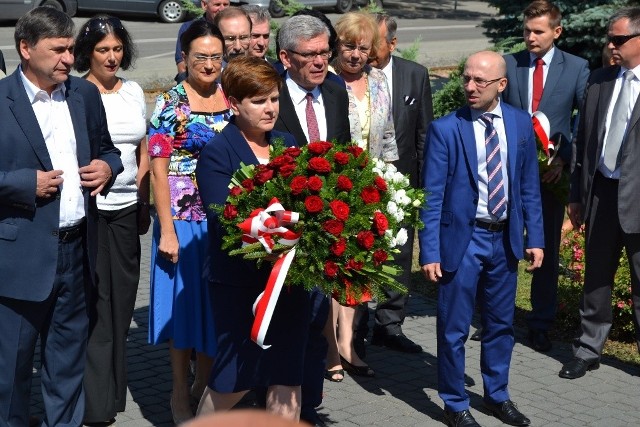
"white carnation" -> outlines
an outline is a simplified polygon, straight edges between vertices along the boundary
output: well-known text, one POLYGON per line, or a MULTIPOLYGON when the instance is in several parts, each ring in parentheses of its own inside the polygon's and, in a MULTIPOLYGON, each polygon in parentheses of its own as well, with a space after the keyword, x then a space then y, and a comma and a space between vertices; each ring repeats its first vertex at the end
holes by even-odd
POLYGON ((397 245, 402 246, 406 243, 408 239, 408 235, 406 229, 402 228, 398 231, 398 232, 395 238, 397 245))

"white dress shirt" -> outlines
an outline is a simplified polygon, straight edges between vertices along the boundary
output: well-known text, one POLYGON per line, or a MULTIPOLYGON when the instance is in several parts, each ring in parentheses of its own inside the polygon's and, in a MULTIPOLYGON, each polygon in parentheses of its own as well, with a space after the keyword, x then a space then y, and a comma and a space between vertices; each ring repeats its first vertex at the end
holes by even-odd
POLYGON ((83 190, 80 184, 80 179, 75 134, 74 129, 66 99, 66 89, 64 84, 59 84, 50 96, 47 92, 34 85, 24 74, 20 67, 20 73, 27 96, 32 106, 43 136, 54 170, 62 170, 63 182, 61 186, 59 227, 63 228, 79 224, 85 216, 83 190))
MULTIPOLYGON (((530 65, 528 79, 528 111, 531 115, 532 113, 533 85, 533 74, 534 74, 537 56, 533 53, 529 53, 530 61, 530 65)), ((550 64, 552 60, 555 51, 555 47, 551 47, 551 48, 542 58, 544 62, 543 69, 543 91, 545 86, 550 64)))
POLYGON ((507 219, 509 197, 508 162, 507 141, 500 102, 493 110, 488 112, 493 114, 493 125, 496 130, 499 139, 503 181, 507 207, 501 217, 497 218, 491 215, 488 210, 488 179, 486 157, 485 136, 486 124, 479 118, 483 112, 471 109, 471 115, 472 119, 477 152, 478 172, 478 181, 479 197, 476 215, 476 219, 491 222, 502 221, 507 219))
POLYGON ((327 137, 327 127, 324 101, 319 87, 317 86, 311 91, 304 89, 291 79, 288 73, 285 82, 287 85, 294 108, 300 124, 307 140, 309 142, 308 127, 306 117, 306 96, 308 92, 312 93, 314 98, 313 102, 313 106, 317 121, 321 140, 326 141, 327 137))

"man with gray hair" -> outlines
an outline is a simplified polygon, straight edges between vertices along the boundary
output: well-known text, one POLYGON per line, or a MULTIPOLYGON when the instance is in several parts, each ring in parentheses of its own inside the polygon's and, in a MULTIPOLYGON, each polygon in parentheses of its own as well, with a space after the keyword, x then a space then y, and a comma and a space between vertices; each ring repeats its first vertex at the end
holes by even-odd
POLYGON ((266 55, 269 48, 270 34, 270 15, 267 9, 261 6, 245 4, 240 7, 250 16, 252 25, 250 47, 249 45, 248 55, 266 59, 266 55))
POLYGON ((82 387, 89 327, 88 303, 95 273, 98 214, 95 195, 106 193, 122 168, 119 151, 112 143, 101 98, 96 86, 83 79, 69 75, 73 64, 74 22, 64 13, 48 7, 38 7, 27 13, 16 22, 14 37, 21 63, 17 70, 0 81, 0 151, 0 261, 0 426, 29 426, 30 389, 36 340, 40 338, 42 367, 41 378, 45 417, 42 426, 81 426, 83 418, 85 401, 82 387))

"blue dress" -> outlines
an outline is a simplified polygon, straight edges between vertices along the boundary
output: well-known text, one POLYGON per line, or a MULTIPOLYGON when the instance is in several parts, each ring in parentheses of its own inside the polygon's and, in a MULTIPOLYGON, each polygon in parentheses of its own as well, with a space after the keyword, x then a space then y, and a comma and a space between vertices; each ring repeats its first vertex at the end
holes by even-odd
MULTIPOLYGON (((260 270, 255 263, 243 260, 240 256, 230 256, 220 249, 223 234, 213 210, 207 210, 211 251, 210 284, 212 291, 214 316, 216 324, 218 350, 208 386, 215 391, 222 393, 245 391, 259 386, 282 385, 293 386, 302 385, 305 347, 309 331, 310 309, 309 293, 301 287, 294 286, 282 288, 265 341, 270 348, 262 349, 249 338, 253 321, 252 306, 258 295, 264 290, 271 268, 265 262, 260 270)), ((232 119, 228 126, 202 150, 196 173, 204 206, 224 203, 228 194, 228 188, 232 175, 240 166, 240 162, 247 164, 258 164, 258 160, 232 119)), ((295 146, 295 141, 290 134, 273 131, 266 136, 271 143, 274 138, 283 138, 287 146, 295 146)))
POLYGON ((195 179, 195 169, 200 151, 213 136, 224 128, 230 116, 229 110, 213 113, 191 112, 182 82, 169 91, 159 96, 150 122, 148 151, 150 156, 169 158, 169 170, 168 174, 171 208, 175 230, 180 246, 178 263, 174 264, 162 257, 157 256, 160 233, 159 221, 155 220, 152 244, 150 282, 151 290, 149 312, 149 343, 156 344, 172 339, 174 347, 180 349, 194 349, 213 357, 216 353, 215 326, 211 305, 211 297, 208 285, 208 236, 206 216, 195 179))

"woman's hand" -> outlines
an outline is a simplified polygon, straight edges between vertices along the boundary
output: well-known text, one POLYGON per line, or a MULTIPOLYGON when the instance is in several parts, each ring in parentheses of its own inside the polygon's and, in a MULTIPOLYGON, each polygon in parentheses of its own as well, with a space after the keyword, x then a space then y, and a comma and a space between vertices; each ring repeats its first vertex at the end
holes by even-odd
POLYGON ((159 255, 175 264, 178 262, 179 254, 179 244, 176 233, 170 233, 168 234, 161 234, 161 235, 158 247, 158 251, 159 255))

